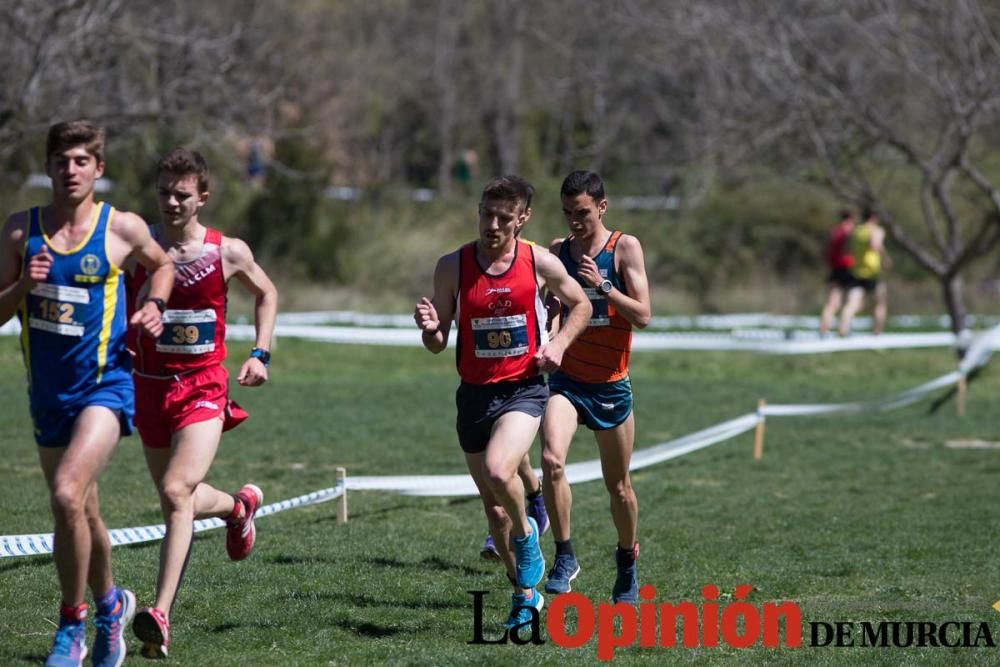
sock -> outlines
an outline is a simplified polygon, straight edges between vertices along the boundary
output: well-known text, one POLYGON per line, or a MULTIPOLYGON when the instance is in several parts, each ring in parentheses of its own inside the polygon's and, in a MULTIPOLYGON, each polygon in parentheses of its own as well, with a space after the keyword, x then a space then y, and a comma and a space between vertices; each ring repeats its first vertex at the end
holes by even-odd
POLYGON ((543 492, 540 486, 536 491, 532 492, 526 494, 526 499, 530 501, 538 497, 543 492))
POLYGON ((628 563, 634 562, 638 554, 637 544, 631 548, 625 549, 618 545, 617 550, 618 558, 628 563))
POLYGON ((119 600, 119 590, 116 586, 112 586, 104 595, 95 598, 97 613, 101 615, 108 615, 114 612, 119 600))
POLYGON ((575 556, 573 548, 571 539, 568 539, 564 541, 555 541, 556 555, 564 555, 575 556))
POLYGON ((60 607, 60 624, 77 623, 82 622, 87 616, 88 606, 86 602, 76 606, 72 606, 62 603, 60 607))
POLYGON ((245 514, 245 507, 242 500, 239 496, 233 495, 234 503, 234 507, 231 513, 226 519, 227 523, 234 524, 241 520, 245 514))

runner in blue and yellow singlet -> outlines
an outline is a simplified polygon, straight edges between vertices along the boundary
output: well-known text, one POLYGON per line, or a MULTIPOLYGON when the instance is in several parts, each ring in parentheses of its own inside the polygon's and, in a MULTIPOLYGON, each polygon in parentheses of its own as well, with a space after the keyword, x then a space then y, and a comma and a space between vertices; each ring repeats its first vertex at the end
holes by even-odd
POLYGON ((646 327, 650 318, 650 298, 641 245, 636 237, 607 229, 603 221, 608 205, 601 178, 594 172, 576 171, 568 175, 561 186, 562 209, 571 235, 553 242, 551 249, 585 290, 594 310, 587 328, 566 350, 561 367, 548 378, 551 395, 543 421, 543 448, 542 461, 544 494, 556 548, 556 557, 544 589, 549 593, 567 593, 580 570, 571 542, 570 525, 572 494, 565 472, 567 453, 579 422, 593 431, 599 448, 605 484, 611 498, 611 514, 619 536, 616 557, 617 576, 611 593, 614 602, 637 602, 638 590, 636 570, 638 505, 628 472, 634 440, 633 398, 628 369, 633 327, 646 327))
POLYGON ((420 299, 413 315, 427 350, 438 354, 446 348, 452 320, 458 327, 456 358, 461 382, 456 394, 458 438, 468 469, 479 491, 494 540, 514 588, 507 628, 519 628, 535 619, 545 600, 535 588, 544 575, 544 559, 540 550, 538 525, 526 512, 524 486, 516 471, 535 438, 548 395, 542 372, 551 372, 562 362, 565 349, 586 324, 591 309, 581 287, 570 278, 557 258, 544 249, 517 238, 527 219, 531 187, 524 179, 508 175, 488 182, 479 201, 479 239, 440 258, 434 272, 434 297, 420 299), (545 336, 546 311, 540 295, 546 288, 562 300, 569 310, 562 330, 549 341, 545 336))
POLYGON ((91 650, 94 666, 120 665, 126 652, 122 631, 134 612, 135 595, 113 584, 109 536, 99 511, 97 480, 122 434, 130 434, 134 400, 124 334, 128 323, 153 336, 162 332, 161 313, 173 281, 173 263, 153 240, 143 219, 94 200, 94 183, 103 173, 104 131, 84 120, 52 125, 46 144, 46 170, 52 181, 52 204, 12 214, 0 234, 0 324, 18 313, 22 326, 22 349, 27 370, 29 400, 40 462, 48 485, 55 522, 53 552, 62 592, 59 624, 47 665, 79 664, 87 653, 85 592, 88 583, 96 600, 96 637, 91 650), (126 323, 121 267, 129 256, 144 265, 151 274, 150 297, 126 323))

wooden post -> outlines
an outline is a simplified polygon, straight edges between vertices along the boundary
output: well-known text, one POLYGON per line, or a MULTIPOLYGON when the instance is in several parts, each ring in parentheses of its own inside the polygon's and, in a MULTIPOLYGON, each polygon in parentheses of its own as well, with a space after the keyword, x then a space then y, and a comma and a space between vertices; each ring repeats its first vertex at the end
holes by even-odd
POLYGON ((760 399, 758 403, 758 409, 757 411, 759 418, 755 431, 753 455, 754 460, 758 460, 762 459, 763 453, 765 426, 765 418, 763 414, 763 409, 767 403, 764 399, 760 399))
POLYGON ((961 374, 958 380, 957 388, 956 403, 957 415, 964 418, 966 411, 967 380, 965 374, 961 374))
POLYGON ((348 520, 347 490, 346 489, 346 469, 343 467, 336 467, 336 473, 337 485, 343 487, 342 492, 338 499, 337 520, 337 524, 345 524, 348 520))

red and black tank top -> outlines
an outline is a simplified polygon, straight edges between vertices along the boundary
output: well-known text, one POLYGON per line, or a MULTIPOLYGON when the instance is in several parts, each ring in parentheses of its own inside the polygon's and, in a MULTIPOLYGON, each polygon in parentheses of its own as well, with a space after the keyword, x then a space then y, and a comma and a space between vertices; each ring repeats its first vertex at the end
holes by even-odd
POLYGON ((460 377, 466 383, 482 385, 530 378, 539 374, 534 354, 545 341, 544 326, 546 314, 537 283, 533 250, 529 242, 517 240, 514 258, 509 268, 499 275, 488 274, 478 263, 475 242, 463 246, 459 252, 459 289, 455 319, 458 324, 457 366, 460 377))

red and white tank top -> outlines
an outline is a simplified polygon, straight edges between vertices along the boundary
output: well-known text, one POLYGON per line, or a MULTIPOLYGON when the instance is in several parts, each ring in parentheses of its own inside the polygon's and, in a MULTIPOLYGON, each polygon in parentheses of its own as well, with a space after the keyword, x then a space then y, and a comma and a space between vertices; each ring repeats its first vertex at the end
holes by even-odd
POLYGON ((458 325, 457 364, 460 377, 466 383, 482 385, 530 378, 540 373, 533 355, 546 340, 544 329, 546 313, 536 279, 534 256, 530 242, 517 240, 514 260, 508 269, 499 275, 489 275, 477 261, 475 242, 463 246, 459 252, 460 276, 456 315, 458 325))
MULTIPOLYGON (((208 227, 200 255, 187 263, 175 262, 175 283, 163 316, 164 331, 158 339, 145 336, 138 336, 134 327, 130 328, 130 348, 136 351, 134 367, 139 373, 162 376, 171 375, 221 364, 226 357, 225 338, 225 317, 227 301, 227 289, 221 257, 222 232, 208 227)), ((140 287, 147 279, 145 268, 139 265, 134 277, 135 285, 140 287)))

